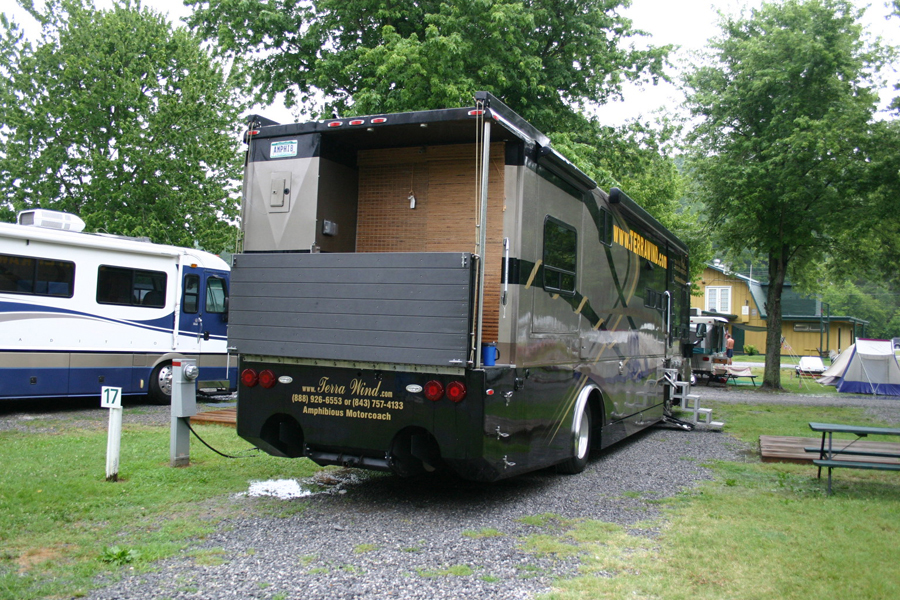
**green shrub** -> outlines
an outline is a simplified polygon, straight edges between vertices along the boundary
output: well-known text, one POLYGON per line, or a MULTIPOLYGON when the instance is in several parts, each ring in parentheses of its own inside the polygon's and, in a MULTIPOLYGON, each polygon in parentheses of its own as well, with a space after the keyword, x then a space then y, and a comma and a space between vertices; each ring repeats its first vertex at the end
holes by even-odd
POLYGON ((744 353, 747 355, 752 356, 758 354, 759 351, 758 351, 757 347, 751 344, 749 344, 744 346, 744 353))

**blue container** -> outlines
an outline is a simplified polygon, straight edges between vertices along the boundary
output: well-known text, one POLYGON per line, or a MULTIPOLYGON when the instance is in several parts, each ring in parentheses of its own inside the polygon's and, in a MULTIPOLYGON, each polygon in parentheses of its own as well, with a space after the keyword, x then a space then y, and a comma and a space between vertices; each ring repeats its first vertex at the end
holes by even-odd
POLYGON ((500 355, 499 350, 496 346, 496 343, 484 343, 482 347, 482 361, 484 366, 494 366, 500 355))

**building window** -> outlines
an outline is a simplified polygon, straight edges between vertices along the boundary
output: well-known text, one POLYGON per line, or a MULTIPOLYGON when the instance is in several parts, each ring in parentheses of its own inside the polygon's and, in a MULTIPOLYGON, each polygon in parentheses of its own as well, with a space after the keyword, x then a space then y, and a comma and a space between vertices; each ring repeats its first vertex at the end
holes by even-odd
POLYGON ((727 287, 706 287, 706 311, 727 314, 731 314, 731 286, 727 287))

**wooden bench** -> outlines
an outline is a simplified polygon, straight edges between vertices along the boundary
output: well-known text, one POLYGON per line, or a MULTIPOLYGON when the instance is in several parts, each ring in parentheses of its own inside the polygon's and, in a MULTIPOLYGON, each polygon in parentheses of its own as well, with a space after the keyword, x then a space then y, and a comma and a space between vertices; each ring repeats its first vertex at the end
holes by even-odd
POLYGON ((823 433, 820 447, 804 447, 805 452, 819 452, 819 458, 812 461, 818 468, 818 478, 821 478, 821 471, 823 467, 828 468, 828 494, 832 494, 832 469, 837 468, 846 468, 893 471, 900 471, 900 462, 885 462, 885 459, 900 459, 900 454, 891 452, 884 452, 865 449, 851 449, 850 446, 858 440, 869 435, 893 435, 900 436, 900 428, 890 428, 809 422, 811 430, 823 433), (833 433, 850 433, 858 437, 841 448, 834 448, 833 439, 833 433), (870 457, 877 460, 862 461, 835 460, 836 455, 870 457), (828 443, 826 449, 826 436, 828 443))

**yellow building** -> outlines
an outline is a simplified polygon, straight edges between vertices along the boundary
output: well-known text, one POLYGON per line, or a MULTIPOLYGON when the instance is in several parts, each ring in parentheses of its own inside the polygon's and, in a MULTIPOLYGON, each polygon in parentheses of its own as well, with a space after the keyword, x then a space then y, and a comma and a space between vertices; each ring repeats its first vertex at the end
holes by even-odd
MULTIPOLYGON (((742 354, 746 346, 754 346, 758 353, 765 353, 767 312, 766 307, 767 287, 756 280, 744 275, 729 272, 722 264, 714 263, 704 269, 699 285, 703 291, 701 296, 692 296, 692 311, 718 315, 728 319, 730 332, 735 339, 735 354, 742 354)), ((800 296, 792 288, 791 283, 785 283, 782 299, 782 354, 799 356, 838 353, 855 342, 857 336, 864 336, 867 321, 849 316, 832 316, 819 299, 800 296)))

